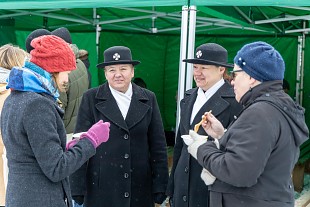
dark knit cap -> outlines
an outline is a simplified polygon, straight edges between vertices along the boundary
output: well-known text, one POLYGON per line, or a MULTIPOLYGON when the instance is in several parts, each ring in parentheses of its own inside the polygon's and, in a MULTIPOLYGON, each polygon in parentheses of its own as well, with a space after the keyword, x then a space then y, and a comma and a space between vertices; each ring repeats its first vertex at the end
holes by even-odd
POLYGON ((53 35, 57 36, 61 38, 65 41, 70 44, 72 44, 72 41, 70 33, 68 29, 64 27, 61 27, 57 29, 53 31, 52 30, 52 35, 53 35))
POLYGON ((273 47, 267 43, 260 41, 247 44, 240 49, 234 59, 234 63, 236 64, 249 75, 253 78, 261 82, 268 81, 277 80, 281 80, 284 78, 285 64, 283 59, 279 52, 273 47))
POLYGON ((45 35, 50 35, 51 33, 51 32, 45 29, 36 29, 27 36, 26 41, 25 43, 27 52, 30 53, 30 51, 34 49, 31 45, 32 44, 30 44, 32 40, 38 37, 45 35))

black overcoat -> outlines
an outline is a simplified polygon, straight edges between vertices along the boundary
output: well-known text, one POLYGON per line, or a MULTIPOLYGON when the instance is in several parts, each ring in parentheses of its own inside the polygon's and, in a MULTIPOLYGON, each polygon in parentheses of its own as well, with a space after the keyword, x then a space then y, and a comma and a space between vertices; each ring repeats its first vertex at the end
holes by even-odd
POLYGON ((168 180, 168 173, 166 143, 162 121, 156 98, 153 92, 133 84, 133 93, 130 106, 125 121, 111 92, 107 83, 89 90, 83 96, 78 116, 76 127, 76 132, 86 131, 95 123, 100 120, 106 122, 110 122, 110 137, 107 143, 102 144, 98 147, 95 155, 71 177, 72 195, 85 195, 84 203, 85 207, 103 207, 107 206, 120 207, 147 207, 154 206, 153 197, 153 193, 160 192, 165 192, 168 180))
MULTIPOLYGON (((173 165, 167 190, 167 194, 172 197, 175 205, 175 207, 196 207, 201 206, 208 207, 208 188, 202 180, 200 176, 202 169, 201 165, 188 153, 187 146, 182 140, 181 135, 188 134, 190 129, 193 129, 195 124, 201 121, 202 115, 206 112, 212 110, 212 114, 219 119, 225 128, 228 127, 229 123, 234 120, 235 115, 238 115, 242 108, 235 99, 234 93, 229 83, 226 82, 200 109, 194 119, 192 126, 190 122, 193 106, 197 96, 198 88, 191 89, 186 92, 184 99, 182 99, 180 103, 181 113, 181 117, 174 149, 173 165)), ((197 134, 206 135, 206 132, 205 132, 201 126, 197 134)))

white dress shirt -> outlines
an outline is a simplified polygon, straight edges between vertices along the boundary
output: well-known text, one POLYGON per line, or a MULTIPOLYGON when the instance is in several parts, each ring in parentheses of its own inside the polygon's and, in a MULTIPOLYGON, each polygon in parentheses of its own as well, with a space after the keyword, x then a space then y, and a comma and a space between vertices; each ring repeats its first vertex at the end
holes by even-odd
POLYGON ((190 122, 191 125, 193 121, 198 112, 201 108, 216 92, 225 82, 224 79, 222 79, 219 81, 210 88, 205 92, 200 88, 198 90, 196 100, 193 107, 190 122))
POLYGON ((133 95, 132 89, 132 85, 130 82, 130 84, 127 91, 124 93, 118 91, 114 89, 109 85, 109 87, 113 96, 114 97, 121 112, 124 119, 124 121, 127 115, 128 111, 131 101, 132 93, 133 95))

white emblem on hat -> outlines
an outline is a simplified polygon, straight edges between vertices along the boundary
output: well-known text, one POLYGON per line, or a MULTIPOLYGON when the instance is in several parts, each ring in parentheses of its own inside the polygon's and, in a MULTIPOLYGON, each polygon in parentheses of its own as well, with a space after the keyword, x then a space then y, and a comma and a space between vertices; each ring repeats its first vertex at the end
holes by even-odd
POLYGON ((114 61, 115 60, 119 60, 120 56, 118 53, 115 53, 113 56, 114 61))
POLYGON ((199 58, 203 55, 202 54, 201 50, 200 50, 196 52, 196 57, 199 58))

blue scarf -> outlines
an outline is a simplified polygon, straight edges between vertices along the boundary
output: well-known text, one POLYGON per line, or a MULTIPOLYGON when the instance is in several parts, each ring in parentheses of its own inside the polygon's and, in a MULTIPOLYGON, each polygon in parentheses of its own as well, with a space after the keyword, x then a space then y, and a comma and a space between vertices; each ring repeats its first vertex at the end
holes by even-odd
POLYGON ((54 97, 55 100, 58 100, 59 95, 58 91, 55 86, 55 84, 52 78, 52 75, 38 66, 31 62, 26 61, 25 66, 21 68, 19 67, 13 67, 9 75, 7 88, 10 88, 17 91, 27 91, 39 93, 45 93, 50 95, 54 97))

